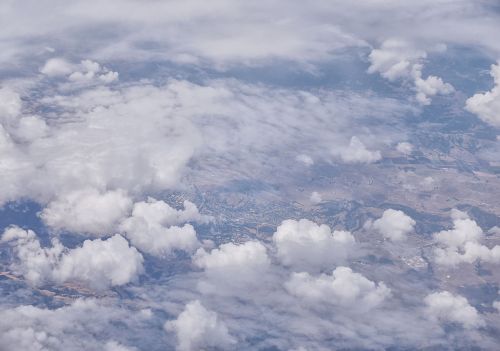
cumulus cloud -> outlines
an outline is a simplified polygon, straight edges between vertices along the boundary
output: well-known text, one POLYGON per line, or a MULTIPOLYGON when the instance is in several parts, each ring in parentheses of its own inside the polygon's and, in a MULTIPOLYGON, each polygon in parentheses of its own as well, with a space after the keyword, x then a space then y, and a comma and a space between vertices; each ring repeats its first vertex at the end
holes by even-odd
POLYGON ((236 343, 236 339, 231 336, 225 323, 219 319, 218 314, 205 308, 198 299, 186 305, 184 311, 180 313, 176 320, 165 322, 165 328, 167 332, 175 332, 177 339, 177 350, 182 351, 192 351, 206 349, 232 349, 236 343))
POLYGON ((308 155, 302 154, 300 154, 296 156, 296 159, 297 161, 302 163, 307 166, 311 166, 314 164, 314 160, 308 155))
POLYGON ((46 61, 44 65, 39 71, 43 74, 52 77, 69 75, 73 71, 74 67, 71 63, 62 58, 53 58, 46 61))
POLYGON ((384 300, 390 296, 391 292, 382 281, 377 284, 369 280, 362 275, 354 272, 349 267, 337 267, 331 275, 323 274, 315 277, 306 272, 298 273, 292 273, 291 277, 285 284, 287 290, 292 294, 312 303, 317 306, 323 306, 326 304, 331 304, 340 306, 354 310, 365 311, 373 308, 381 304, 384 300))
POLYGON ((379 49, 375 49, 370 53, 369 58, 371 64, 368 69, 368 73, 379 73, 385 78, 392 82, 399 80, 412 82, 416 95, 416 100, 423 105, 428 105, 432 102, 430 98, 438 94, 445 95, 452 93, 455 89, 449 83, 445 83, 441 78, 431 75, 426 78, 422 78, 422 74, 423 64, 420 62, 427 57, 427 52, 414 48, 410 43, 400 40, 390 39, 383 42, 379 49))
POLYGON ((406 236, 414 231, 416 223, 413 219, 400 210, 389 209, 384 211, 382 217, 376 220, 372 223, 372 227, 386 238, 394 241, 398 241, 406 239, 406 236))
POLYGON ((22 103, 20 95, 11 89, 3 86, 0 90, 0 122, 5 123, 10 123, 14 120, 20 115, 22 107, 22 103))
POLYGON ((439 247, 434 250, 436 263, 441 265, 452 266, 462 263, 472 263, 478 260, 485 262, 489 262, 496 263, 500 262, 500 244, 490 248, 480 243, 484 236, 483 231, 474 220, 470 219, 466 213, 457 210, 453 210, 451 215, 453 220, 453 228, 449 230, 444 230, 434 234, 434 237, 439 247))
POLYGON ((138 350, 135 348, 131 348, 127 347, 122 344, 115 341, 108 341, 105 345, 104 351, 133 351, 138 350))
POLYGON ((493 306, 499 313, 500 311, 500 300, 499 301, 495 301, 493 302, 493 306))
POLYGON ((199 286, 202 291, 208 293, 232 293, 236 290, 250 291, 259 287, 266 278, 270 270, 271 265, 271 261, 267 253, 266 247, 258 241, 249 241, 242 244, 235 244, 231 243, 223 244, 219 247, 208 252, 203 249, 199 249, 194 256, 193 259, 195 266, 204 269, 205 279, 199 286))
POLYGON ((113 340, 105 341, 112 335, 126 338, 124 327, 139 327, 143 319, 134 315, 133 311, 117 308, 109 303, 101 303, 97 300, 91 299, 78 299, 62 307, 51 309, 25 305, 14 307, 0 306, 0 312, 3 317, 0 321, 0 350, 43 351, 47 350, 62 351, 77 351, 81 350, 88 351, 100 350, 113 351, 133 351, 137 349, 127 347, 122 343, 113 340), (119 327, 112 326, 118 321, 119 327))
POLYGON ((49 129, 46 122, 41 118, 37 116, 30 115, 19 118, 17 126, 12 130, 12 135, 17 139, 23 142, 30 142, 43 137, 46 136, 49 129))
POLYGON ((162 190, 176 185, 186 163, 191 157, 199 142, 197 133, 189 120, 178 114, 175 116, 168 113, 168 106, 173 102, 171 92, 151 86, 136 86, 123 91, 113 91, 106 88, 91 88, 70 96, 55 96, 45 99, 45 105, 56 106, 63 111, 51 124, 47 132, 51 137, 33 140, 26 145, 18 145, 6 129, 5 140, 11 149, 8 153, 12 159, 12 165, 5 163, 1 164, 0 172, 7 177, 16 167, 15 176, 2 193, 0 203, 25 196, 41 202, 46 202, 58 197, 63 198, 76 191, 91 188, 103 193, 114 190, 123 189, 133 195, 145 191, 162 190), (138 115, 146 117, 138 119, 138 115))
POLYGON ((98 63, 94 61, 90 60, 82 60, 75 71, 68 76, 69 81, 82 82, 89 82, 93 80, 97 80, 106 83, 110 83, 117 80, 119 75, 118 72, 109 71, 107 68, 103 67, 98 63))
POLYGON ((145 252, 159 256, 166 256, 176 250, 180 250, 191 252, 200 246, 193 226, 189 224, 185 224, 181 227, 176 225, 190 221, 204 222, 210 219, 201 215, 195 205, 188 201, 184 201, 184 210, 176 210, 163 201, 160 201, 153 198, 148 198, 147 201, 139 202, 134 204, 131 216, 123 221, 120 225, 120 229, 131 241, 134 246, 145 252))
POLYGON ((17 259, 11 265, 11 269, 16 273, 22 275, 30 284, 39 285, 49 282, 55 282, 59 284, 70 281, 78 281, 97 289, 105 289, 112 286, 124 285, 136 279, 143 270, 143 259, 140 253, 134 248, 129 246, 128 242, 120 235, 116 235, 106 240, 85 240, 82 246, 74 249, 67 249, 54 238, 52 242, 52 248, 42 248, 35 234, 32 230, 24 230, 18 227, 10 227, 3 233, 2 242, 7 242, 12 246, 17 259))
POLYGON ((315 191, 316 192, 312 192, 310 198, 309 198, 311 203, 313 204, 317 204, 322 202, 322 199, 321 194, 315 191))
POLYGON ((443 291, 430 294, 424 298, 428 315, 432 318, 435 318, 443 322, 450 323, 457 323, 468 329, 472 328, 476 328, 486 325, 475 308, 469 304, 466 298, 459 295, 454 295, 447 291, 443 291))
POLYGON ((396 147, 397 151, 403 154, 407 155, 412 153, 413 149, 413 145, 407 142, 399 142, 396 147))
POLYGON ((480 119, 489 124, 496 127, 500 127, 500 61, 496 64, 491 65, 490 75, 494 78, 494 86, 491 90, 484 93, 478 93, 469 98, 466 102, 466 109, 470 112, 476 114, 480 119))
POLYGON ((75 191, 65 194, 51 202, 45 207, 41 213, 41 217, 46 224, 54 229, 72 231, 70 232, 91 234, 97 236, 108 235, 113 231, 120 220, 126 216, 132 207, 132 201, 123 190, 117 190, 101 193, 95 189, 90 188, 75 191))
POLYGON ((350 140, 349 144, 346 148, 342 148, 339 150, 335 150, 333 154, 338 154, 343 162, 350 163, 372 163, 377 161, 382 158, 380 151, 370 151, 358 137, 354 136, 350 140))
POLYGON ((352 253, 355 246, 355 240, 351 233, 347 231, 331 231, 330 227, 324 224, 320 225, 306 219, 302 219, 298 221, 292 220, 285 220, 277 229, 273 236, 273 241, 277 250, 277 256, 284 265, 298 270, 315 271, 319 271, 323 269, 328 269, 337 264, 344 262, 347 258, 352 253))

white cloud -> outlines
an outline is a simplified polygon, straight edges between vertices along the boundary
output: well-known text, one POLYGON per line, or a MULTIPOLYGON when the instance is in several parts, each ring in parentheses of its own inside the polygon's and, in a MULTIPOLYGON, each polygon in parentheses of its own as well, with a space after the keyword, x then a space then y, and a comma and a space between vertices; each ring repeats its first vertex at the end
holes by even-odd
POLYGON ((466 102, 466 109, 470 112, 476 114, 480 119, 489 124, 496 127, 500 127, 500 61, 495 65, 491 65, 490 75, 494 78, 494 83, 495 85, 491 90, 484 93, 478 93, 469 98, 466 102))
POLYGON ((443 95, 451 94, 454 90, 453 86, 448 83, 443 82, 442 78, 431 75, 424 79, 422 75, 423 64, 420 62, 428 56, 426 52, 415 48, 409 43, 405 41, 391 39, 383 42, 380 49, 375 49, 370 53, 369 58, 371 64, 367 73, 374 73, 379 72, 381 76, 392 82, 398 80, 411 82, 416 93, 416 100, 423 105, 428 105, 432 102, 430 98, 438 94, 443 95))
POLYGON ((469 304, 466 298, 459 295, 454 295, 447 291, 443 291, 430 294, 424 299, 426 306, 428 315, 432 318, 435 318, 443 322, 456 323, 460 324, 465 328, 475 328, 483 326, 484 322, 475 308, 469 304))
POLYGON ((376 220, 372 223, 372 227, 384 236, 384 237, 393 241, 398 241, 406 239, 406 236, 414 231, 414 229, 416 222, 402 211, 393 209, 389 209, 384 211, 382 217, 376 220))
POLYGON ((228 329, 223 321, 221 321, 215 312, 208 310, 202 305, 200 301, 196 300, 186 304, 184 311, 180 313, 176 320, 165 322, 165 329, 169 332, 175 332, 177 337, 177 350, 182 351, 193 351, 207 349, 233 349, 237 341, 229 333, 228 329))
POLYGON ((95 189, 89 188, 87 189, 77 190, 63 195, 51 202, 42 210, 41 217, 46 225, 58 230, 65 230, 77 233, 84 233, 99 236, 109 235, 114 231, 116 226, 121 219, 127 216, 132 207, 132 202, 125 192, 121 190, 110 191, 102 193, 95 189))
POLYGON ((82 60, 80 64, 78 65, 77 70, 70 74, 68 78, 70 81, 79 82, 89 82, 96 79, 104 83, 110 83, 117 80, 119 75, 118 72, 109 71, 107 68, 103 67, 98 63, 94 61, 90 60, 82 60))
POLYGON ((20 140, 26 142, 30 142, 45 136, 48 130, 48 126, 44 120, 38 116, 23 116, 18 120, 18 124, 16 128, 12 132, 15 137, 20 140))
POLYGON ((149 197, 147 201, 135 203, 130 217, 125 219, 120 225, 120 230, 124 232, 134 246, 145 252, 159 256, 166 256, 176 250, 180 250, 191 252, 200 246, 193 226, 189 224, 185 224, 181 227, 176 225, 190 221, 205 222, 209 218, 201 215, 195 205, 188 201, 184 201, 184 210, 176 210, 163 201, 159 201, 149 197))
POLYGON ((372 151, 368 149, 360 139, 356 136, 352 136, 348 146, 340 149, 341 150, 334 150, 334 154, 338 154, 343 162, 350 163, 372 163, 377 161, 381 159, 381 155, 380 151, 372 151))
POLYGON ((344 262, 354 249, 355 244, 355 240, 351 233, 346 231, 331 231, 330 227, 324 224, 320 225, 306 219, 302 219, 298 221, 292 220, 285 220, 277 229, 273 236, 273 241, 277 249, 277 256, 285 266, 290 266, 295 269, 311 271, 318 271, 324 269, 328 269, 337 264, 344 262))
POLYGON ((204 269, 206 279, 200 285, 200 289, 204 292, 208 292, 220 294, 232 293, 236 290, 243 290, 249 292, 262 285, 268 274, 271 266, 271 261, 267 254, 265 246, 256 241, 249 241, 242 244, 237 244, 229 243, 220 245, 219 247, 208 252, 203 249, 199 249, 193 257, 194 264, 198 267, 204 269))
POLYGON ((396 147, 397 151, 403 154, 407 155, 412 153, 413 149, 413 145, 407 142, 399 142, 396 147))
POLYGON ((317 204, 322 202, 322 199, 321 194, 317 193, 319 192, 314 191, 313 193, 312 191, 310 198, 310 202, 313 204, 317 204))
POLYGON ((4 318, 0 319, 0 350, 41 351, 93 351, 97 350, 116 351, 136 351, 136 348, 126 348, 123 344, 116 341, 104 341, 111 335, 120 339, 126 336, 130 329, 137 328, 136 333, 140 329, 140 325, 143 320, 139 317, 135 316, 134 311, 118 308, 108 301, 102 304, 99 300, 89 299, 77 299, 61 307, 55 308, 42 308, 30 305, 19 305, 15 307, 0 306, 0 313, 4 318), (112 326, 119 321, 119 327, 112 326))
POLYGON ((494 301, 493 303, 493 307, 499 312, 500 312, 500 301, 494 301))
POLYGON ((54 58, 47 60, 43 67, 39 70, 43 74, 51 77, 60 76, 64 76, 69 74, 73 72, 74 66, 62 58, 54 58))
POLYGON ((70 281, 78 281, 97 289, 105 289, 111 286, 117 286, 126 284, 136 279, 143 270, 143 259, 140 253, 134 248, 129 246, 128 242, 120 235, 116 235, 106 240, 85 240, 82 246, 74 249, 68 249, 61 245, 57 239, 53 239, 51 248, 42 248, 34 232, 30 230, 26 231, 17 227, 10 227, 3 233, 2 242, 9 242, 13 248, 17 259, 11 264, 11 268, 14 272, 23 276, 27 281, 36 286, 49 282, 63 283, 70 281))
POLYGON ((200 142, 197 132, 189 119, 180 114, 172 114, 168 112, 175 102, 175 94, 171 91, 145 85, 132 87, 121 91, 98 88, 85 89, 79 94, 67 96, 58 95, 44 99, 43 103, 61 110, 60 115, 53 120, 47 132, 50 137, 33 140, 26 145, 18 145, 7 135, 12 150, 8 152, 13 164, 0 163, 0 171, 6 178, 13 168, 18 168, 8 185, 3 185, 0 202, 27 197, 44 203, 77 191, 92 188, 102 193, 119 189, 126 191, 133 196, 144 191, 162 190, 176 185, 186 163, 190 159, 200 142))
POLYGON ((104 351, 133 351, 138 350, 135 348, 130 348, 123 345, 122 344, 115 341, 108 341, 105 345, 104 351))
POLYGON ((11 123, 20 115, 22 107, 22 103, 20 95, 11 89, 6 87, 2 87, 4 88, 0 88, 0 122, 5 123, 11 123))
POLYGON ((302 163, 307 166, 311 166, 314 164, 314 160, 308 155, 303 154, 299 154, 296 158, 297 161, 302 163))
POLYGON ((454 209, 452 212, 453 225, 453 229, 441 231, 433 235, 439 247, 434 250, 436 263, 443 265, 452 266, 462 263, 472 263, 478 260, 485 262, 497 263, 500 262, 500 245, 496 245, 491 249, 480 243, 485 234, 475 221, 469 218, 466 213, 454 209))
POLYGON ((312 303, 317 306, 323 306, 326 304, 331 304, 341 306, 351 310, 364 311, 374 308, 381 304, 384 300, 390 296, 391 292, 382 281, 377 284, 369 280, 362 275, 354 272, 349 267, 338 267, 329 275, 325 274, 315 277, 306 272, 298 273, 292 273, 290 280, 285 283, 287 290, 292 294, 312 303))

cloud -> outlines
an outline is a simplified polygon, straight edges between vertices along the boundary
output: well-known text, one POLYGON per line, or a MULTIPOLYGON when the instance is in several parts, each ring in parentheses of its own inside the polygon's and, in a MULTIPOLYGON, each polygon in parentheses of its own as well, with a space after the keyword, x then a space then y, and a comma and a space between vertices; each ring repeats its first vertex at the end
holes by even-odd
POLYGON ((476 328, 486 325, 475 308, 468 303, 467 299, 459 295, 454 295, 447 291, 446 291, 432 293, 425 297, 425 301, 427 312, 431 318, 435 318, 443 322, 459 324, 468 329, 472 328, 476 328))
POLYGON ((184 210, 177 210, 171 207, 165 202, 156 200, 148 197, 147 201, 134 203, 132 214, 129 218, 124 219, 120 226, 120 230, 124 233, 134 246, 147 253, 158 256, 165 256, 170 254, 176 250, 181 250, 189 252, 196 250, 200 245, 193 226, 189 224, 185 224, 181 227, 176 225, 190 221, 204 222, 208 220, 208 217, 202 216, 195 205, 188 201, 184 201, 184 210))
POLYGON ((145 85, 140 85, 118 91, 102 87, 89 88, 72 95, 56 95, 42 99, 48 108, 60 111, 46 132, 50 137, 36 139, 26 144, 17 143, 11 136, 10 130, 6 130, 5 143, 10 149, 8 153, 11 164, 2 163, 0 170, 7 178, 10 171, 16 175, 8 185, 2 186, 1 202, 27 197, 43 203, 59 198, 67 198, 70 194, 88 189, 94 189, 100 193, 122 189, 132 196, 148 191, 170 188, 176 185, 186 163, 191 157, 199 144, 197 132, 187 118, 169 113, 169 104, 174 103, 172 91, 145 85))
POLYGON ((399 80, 411 82, 416 93, 416 100, 423 105, 429 105, 432 97, 439 94, 444 95, 451 94, 455 89, 448 83, 443 82, 441 78, 431 75, 426 78, 422 78, 422 71, 423 67, 422 60, 427 57, 427 52, 416 49, 409 43, 401 40, 390 39, 383 42, 380 49, 375 49, 370 53, 369 58, 371 64, 368 69, 368 73, 374 73, 379 72, 381 76, 392 82, 399 80))
POLYGON ((135 351, 135 348, 126 347, 123 342, 112 340, 107 341, 110 336, 119 340, 126 339, 131 328, 142 328, 143 319, 132 310, 118 308, 112 303, 105 303, 92 299, 77 299, 64 306, 52 309, 26 305, 21 305, 14 307, 0 306, 0 312, 4 318, 0 319, 0 350, 25 350, 84 351, 104 350, 109 351, 135 351))
POLYGON ((22 107, 22 103, 20 95, 11 89, 3 86, 0 90, 0 122, 5 123, 11 123, 20 115, 22 107))
POLYGON ((306 219, 302 219, 298 221, 292 220, 284 220, 273 235, 273 241, 277 250, 277 256, 283 264, 297 270, 304 270, 314 272, 325 269, 329 269, 337 264, 344 262, 353 251, 355 246, 355 240, 351 233, 346 231, 331 231, 330 227, 324 224, 320 225, 306 219))
POLYGON ((490 262, 495 263, 500 262, 500 244, 490 248, 480 243, 484 236, 483 231, 474 220, 470 219, 466 213, 454 209, 452 212, 453 225, 453 229, 448 230, 444 230, 434 234, 434 238, 437 242, 438 246, 434 251, 435 257, 435 262, 441 265, 454 266, 463 263, 472 263, 478 260, 485 262, 490 262))
POLYGON ((219 247, 208 252, 203 249, 198 250, 193 257, 193 263, 198 267, 204 269, 205 279, 201 283, 199 287, 204 293, 229 294, 234 294, 234 291, 244 290, 248 293, 262 285, 269 273, 271 266, 271 262, 264 245, 257 241, 249 241, 242 244, 235 244, 231 243, 223 244, 219 247))
POLYGON ((74 66, 63 58, 53 58, 48 60, 40 70, 41 73, 50 77, 64 76, 69 74, 73 72, 74 66))
POLYGON ((348 267, 337 267, 330 275, 322 274, 316 277, 305 272, 299 273, 292 273, 291 278, 285 284, 286 288, 290 293, 303 299, 307 302, 311 302, 320 308, 326 304, 331 304, 344 307, 350 310, 356 310, 365 312, 380 305, 391 293, 389 288, 382 282, 377 284, 369 280, 362 275, 354 272, 348 267))
POLYGON ((187 303, 183 312, 181 312, 176 320, 165 322, 165 328, 167 332, 175 332, 177 337, 177 350, 182 351, 191 351, 205 349, 232 349, 237 342, 230 334, 224 322, 220 320, 215 312, 208 310, 197 300, 187 303))
POLYGON ((490 91, 483 93, 478 93, 469 98, 466 102, 466 109, 470 112, 477 115, 483 121, 495 127, 500 127, 500 61, 495 65, 491 65, 490 75, 494 78, 494 86, 490 91))
POLYGON ((117 80, 119 75, 118 72, 109 71, 107 68, 103 67, 98 63, 94 61, 90 60, 82 60, 76 71, 75 71, 68 76, 68 80, 76 82, 89 82, 94 80, 100 81, 104 83, 110 83, 117 80))
POLYGON ((353 136, 350 140, 348 147, 340 150, 340 151, 335 150, 333 154, 338 154, 343 162, 350 163, 372 163, 377 161, 382 158, 380 151, 374 151, 368 150, 363 142, 357 137, 353 136))
POLYGON ((403 154, 407 155, 412 153, 413 149, 413 145, 407 142, 399 142, 396 147, 397 151, 403 154))
POLYGON ((112 233, 120 220, 127 216, 132 207, 132 201, 123 190, 117 190, 101 193, 95 189, 89 188, 67 193, 51 202, 45 207, 41 213, 41 217, 45 224, 56 230, 66 230, 72 232, 89 234, 97 236, 103 236, 112 233))
POLYGON ((374 221, 371 226, 374 229, 384 236, 384 237, 393 241, 398 241, 406 239, 406 236, 414 231, 414 229, 416 222, 402 211, 398 210, 389 209, 384 211, 382 217, 374 221))
POLYGON ((309 156, 304 154, 298 154, 296 158, 297 161, 302 163, 307 166, 311 166, 314 164, 314 160, 309 156))
POLYGON ((313 204, 317 204, 322 202, 322 198, 320 194, 317 192, 312 192, 310 198, 310 202, 313 204))
POLYGON ((108 341, 105 345, 104 351, 133 351, 138 350, 135 348, 130 348, 123 345, 115 341, 108 341))
POLYGON ((129 246, 128 242, 118 234, 106 240, 85 240, 82 246, 72 249, 67 249, 56 239, 52 239, 52 248, 42 248, 34 232, 30 230, 24 230, 18 227, 9 227, 2 236, 2 242, 7 242, 12 246, 17 259, 11 265, 11 269, 16 273, 21 275, 31 284, 36 286, 51 282, 60 284, 71 281, 77 281, 99 290, 126 284, 136 279, 143 271, 143 259, 140 253, 134 248, 129 246))

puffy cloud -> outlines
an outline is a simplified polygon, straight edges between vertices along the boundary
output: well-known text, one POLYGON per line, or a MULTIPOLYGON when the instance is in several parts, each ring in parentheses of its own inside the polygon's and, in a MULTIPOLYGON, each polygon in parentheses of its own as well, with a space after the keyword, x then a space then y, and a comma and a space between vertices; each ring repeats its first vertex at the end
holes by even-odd
POLYGON ((466 213, 454 209, 452 212, 453 225, 453 229, 441 231, 433 235, 439 246, 434 250, 436 263, 443 265, 453 266, 463 262, 468 263, 472 263, 478 260, 485 262, 489 262, 496 263, 500 262, 500 245, 497 245, 490 249, 486 246, 481 244, 480 242, 484 236, 482 229, 478 226, 476 222, 468 217, 466 213))
POLYGON ((484 325, 484 322, 475 308, 469 304, 466 298, 459 295, 454 295, 447 291, 443 291, 430 294, 424 299, 429 317, 437 319, 444 322, 459 324, 468 329, 480 327, 484 325))
POLYGON ((423 105, 428 105, 432 102, 430 98, 438 94, 445 95, 452 93, 454 90, 453 86, 448 83, 443 82, 442 78, 430 75, 426 79, 422 78, 422 72, 423 66, 421 61, 427 57, 427 53, 421 50, 415 49, 410 43, 399 40, 390 39, 383 42, 380 49, 375 49, 370 53, 369 58, 371 64, 368 69, 368 73, 374 73, 379 72, 382 76, 390 81, 402 80, 412 82, 416 95, 416 100, 423 105))
POLYGON ((213 292, 223 294, 227 292, 231 294, 233 290, 242 290, 249 291, 261 285, 264 280, 269 277, 268 275, 271 265, 271 261, 267 254, 265 246, 256 241, 249 241, 242 244, 235 244, 231 243, 223 244, 219 247, 208 252, 203 249, 199 249, 193 257, 194 265, 205 270, 205 281, 201 283, 200 287, 203 292, 213 292))
POLYGON ((443 82, 443 80, 439 77, 433 76, 431 75, 424 79, 422 77, 422 67, 418 65, 414 66, 413 76, 415 84, 416 96, 417 101, 423 105, 429 105, 431 101, 430 97, 440 94, 441 95, 446 95, 450 94, 454 92, 453 86, 448 83, 443 82))
POLYGON ((399 142, 396 147, 397 151, 403 154, 407 155, 412 153, 413 149, 413 145, 407 142, 399 142))
POLYGON ((498 63, 491 66, 490 74, 494 79, 495 86, 490 90, 484 93, 478 93, 469 98, 466 102, 466 109, 470 112, 475 114, 483 121, 496 127, 500 127, 500 60, 498 63))
POLYGON ((409 233, 413 232, 416 222, 402 211, 393 209, 389 209, 384 211, 382 217, 378 219, 373 222, 372 227, 380 233, 386 238, 395 241, 404 240, 409 233))
POLYGON ((133 351, 138 350, 135 348, 130 348, 123 345, 115 341, 108 341, 105 345, 104 351, 133 351))
POLYGON ((86 240, 81 247, 70 250, 62 256, 54 275, 57 281, 63 282, 73 280, 82 281, 95 288, 102 289, 112 286, 117 286, 126 284, 136 279, 143 271, 143 259, 141 255, 134 247, 130 247, 127 241, 118 234, 106 240, 86 240))
POLYGON ((19 262, 12 263, 11 268, 16 274, 20 274, 30 283, 34 285, 40 285, 51 279, 64 248, 58 241, 54 241, 52 248, 42 248, 35 234, 32 230, 25 230, 18 227, 10 227, 4 231, 1 240, 3 242, 8 242, 13 245, 16 256, 19 262))
POLYGON ((110 234, 121 219, 128 215, 128 213, 132 207, 132 201, 123 190, 117 190, 101 193, 95 189, 90 188, 75 191, 63 195, 48 204, 41 213, 41 217, 46 224, 54 229, 71 231, 77 233, 84 233, 98 236, 110 234))
POLYGON ((79 299, 62 307, 51 309, 25 305, 14 307, 0 306, 0 314, 4 317, 0 321, 0 350, 42 351, 50 350, 59 351, 92 351, 96 350, 117 351, 133 351, 137 349, 125 347, 122 343, 110 340, 106 342, 110 335, 120 338, 128 336, 124 333, 129 333, 129 327, 138 328, 143 320, 139 316, 135 316, 134 311, 117 308, 108 302, 104 303, 91 299, 86 300, 79 299), (119 327, 114 327, 115 322, 119 322, 119 327))
POLYGON ((175 332, 177 337, 177 350, 182 351, 192 351, 206 349, 232 349, 236 343, 236 339, 231 336, 224 322, 220 320, 215 312, 208 310, 202 305, 200 301, 196 300, 186 304, 184 311, 180 313, 176 320, 165 322, 165 329, 170 332, 175 332))
POLYGON ((355 244, 355 240, 351 233, 346 231, 331 231, 330 227, 324 224, 320 225, 306 219, 302 219, 298 221, 292 220, 285 220, 277 229, 273 236, 273 241, 277 249, 277 256, 282 263, 286 266, 290 266, 295 269, 311 271, 318 271, 324 269, 328 269, 337 264, 344 262, 352 252, 355 244))
POLYGON ((6 87, 2 87, 4 88, 0 88, 0 122, 6 123, 10 123, 16 119, 20 115, 22 107, 22 104, 20 95, 11 89, 6 87))
POLYGON ((290 280, 285 283, 287 290, 292 294, 312 303, 317 306, 324 306, 324 304, 332 304, 348 308, 353 310, 364 311, 371 309, 381 304, 391 293, 390 289, 382 282, 377 284, 369 280, 362 275, 354 272, 349 267, 337 267, 331 275, 323 274, 316 277, 305 272, 299 273, 292 273, 290 280))
POLYGON ((60 76, 64 76, 69 74, 73 72, 74 66, 62 58, 53 58, 48 60, 47 60, 43 67, 39 70, 43 74, 51 77, 60 76))
POLYGON ((313 204, 317 204, 322 202, 322 199, 321 194, 320 194, 317 192, 312 192, 310 198, 310 202, 313 204))
POLYGON ((190 221, 206 222, 209 218, 200 214, 196 206, 192 203, 188 201, 184 201, 184 210, 176 210, 163 201, 159 201, 149 197, 146 201, 135 203, 132 211, 132 215, 121 223, 120 230, 124 232, 134 246, 145 252, 159 256, 164 256, 169 254, 176 250, 181 250, 191 252, 200 246, 196 233, 192 225, 186 224, 181 227, 176 225, 190 221))
POLYGON ((74 249, 68 249, 63 246, 54 238, 52 248, 42 248, 34 232, 29 230, 27 231, 17 227, 10 227, 3 233, 2 242, 9 242, 13 247, 17 260, 10 265, 13 271, 23 276, 29 282, 34 285, 40 285, 47 282, 55 282, 59 284, 70 281, 78 281, 97 289, 105 289, 111 286, 124 285, 136 279, 143 270, 143 259, 140 253, 134 248, 129 246, 128 242, 120 235, 116 235, 106 240, 85 240, 82 246, 74 249))
POLYGON ((19 119, 17 127, 12 131, 13 135, 18 139, 25 142, 30 142, 45 136, 48 130, 48 127, 45 121, 41 118, 37 116, 24 116, 19 119))
POLYGON ((297 161, 302 163, 307 166, 311 166, 314 164, 314 160, 308 155, 303 154, 299 154, 296 158, 297 161))
POLYGON ((366 148, 363 142, 357 137, 353 136, 350 140, 349 144, 347 148, 340 149, 340 151, 335 150, 334 153, 339 155, 342 161, 349 163, 372 163, 377 161, 381 159, 381 155, 380 151, 372 151, 366 148))
POLYGON ((379 49, 373 49, 369 55, 369 59, 371 64, 368 69, 368 73, 380 73, 382 77, 392 81, 402 78, 406 78, 412 74, 413 65, 419 60, 428 56, 425 52, 414 48, 408 43, 404 41, 394 39, 390 39, 383 42, 379 49))
POLYGON ((493 307, 499 312, 500 312, 500 301, 494 301, 493 303, 493 307))
POLYGON ((70 74, 68 78, 70 81, 81 82, 89 82, 96 79, 104 83, 110 83, 117 80, 119 75, 118 72, 109 71, 107 68, 103 67, 98 63, 94 61, 88 60, 83 60, 78 67, 77 70, 70 74))
POLYGON ((26 145, 17 145, 6 130, 5 138, 10 148, 9 154, 13 164, 3 162, 0 166, 0 173, 9 179, 9 174, 16 168, 15 175, 9 185, 3 185, 0 203, 25 196, 43 203, 59 198, 63 198, 76 191, 92 188, 102 193, 119 189, 123 189, 132 195, 146 191, 162 190, 176 185, 186 163, 191 157, 199 142, 198 134, 190 121, 179 114, 169 114, 169 105, 174 102, 174 92, 146 85, 133 87, 119 91, 113 91, 103 87, 85 89, 80 93, 63 96, 58 95, 45 99, 43 103, 61 112, 52 122, 47 132, 51 137, 35 139, 26 145))

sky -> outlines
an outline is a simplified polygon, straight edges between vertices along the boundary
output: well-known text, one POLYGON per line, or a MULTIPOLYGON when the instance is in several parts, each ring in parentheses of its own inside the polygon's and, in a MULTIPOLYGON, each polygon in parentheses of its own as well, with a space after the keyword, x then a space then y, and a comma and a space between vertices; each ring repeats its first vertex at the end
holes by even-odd
POLYGON ((194 0, 24 1, 3 0, 0 4, 0 289, 0 350, 80 350, 129 351, 148 350, 495 350, 500 342, 500 203, 500 177, 500 5, 494 0, 372 0, 286 1, 194 0))

